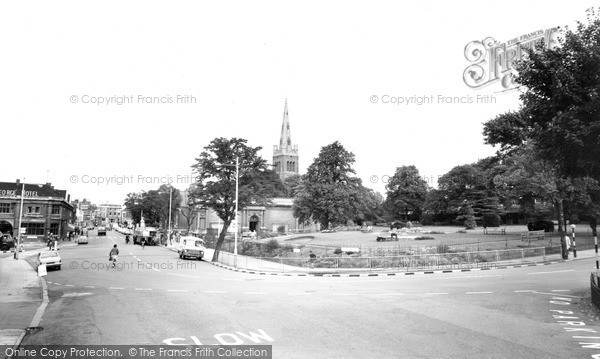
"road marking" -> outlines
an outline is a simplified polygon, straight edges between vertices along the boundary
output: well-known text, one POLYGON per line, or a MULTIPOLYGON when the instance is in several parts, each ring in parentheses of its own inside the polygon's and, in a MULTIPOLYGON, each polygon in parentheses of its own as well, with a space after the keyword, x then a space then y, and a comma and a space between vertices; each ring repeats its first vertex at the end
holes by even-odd
POLYGON ((560 289, 562 290, 551 290, 551 292, 568 292, 572 290, 560 289))
POLYGON ((136 291, 150 291, 153 289, 151 288, 135 288, 136 291))
MULTIPOLYGON (((550 293, 538 292, 536 291, 532 293, 538 294, 551 295, 555 296, 558 294, 554 293, 550 293)), ((579 296, 575 296, 564 294, 560 294, 561 297, 579 298, 582 298, 579 296)))
POLYGON ((404 295, 404 293, 377 293, 375 294, 367 294, 370 296, 382 296, 399 295, 404 295))
POLYGON ((59 285, 63 285, 59 283, 54 282, 56 283, 54 283, 52 284, 59 285))
POLYGON ((494 292, 486 291, 482 291, 478 292, 466 292, 466 294, 491 294, 494 292))
POLYGON ((95 286, 91 286, 87 285, 89 286, 84 286, 84 288, 95 288, 95 286))
POLYGON ((69 284, 65 284, 66 287, 74 287, 74 285, 69 284))
POLYGON ((61 297, 74 297, 83 296, 92 295, 92 293, 67 293, 69 294, 65 294, 61 297))
POLYGON ((244 294, 255 295, 265 295, 268 293, 264 292, 244 292, 244 294))
POLYGON ((207 291, 203 291, 203 293, 214 294, 223 294, 227 293, 226 291, 222 291, 210 290, 205 290, 207 291))
POLYGON ((513 292, 517 293, 532 293, 536 291, 534 290, 517 290, 513 292))
POLYGON ((188 290, 184 290, 172 289, 168 289, 167 292, 188 292, 188 290))
POLYGON ((553 271, 543 272, 536 272, 528 273, 528 275, 546 274, 563 273, 567 272, 571 272, 575 270, 572 269, 570 270, 553 271))
POLYGON ((109 289, 117 290, 121 290, 125 288, 121 287, 109 287, 109 289))
POLYGON ((187 275, 172 273, 167 273, 165 274, 171 275, 184 277, 189 278, 201 278, 198 276, 187 275))

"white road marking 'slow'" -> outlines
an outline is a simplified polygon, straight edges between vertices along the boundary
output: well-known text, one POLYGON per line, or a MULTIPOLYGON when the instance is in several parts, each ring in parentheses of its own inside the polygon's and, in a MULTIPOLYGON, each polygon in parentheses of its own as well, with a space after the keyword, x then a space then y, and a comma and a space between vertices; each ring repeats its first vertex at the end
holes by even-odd
POLYGON ((117 290, 121 290, 125 288, 121 287, 109 287, 109 289, 117 290))
POLYGON ((528 273, 528 275, 548 274, 563 273, 575 271, 572 269, 570 270, 553 271, 543 272, 536 272, 528 273))
POLYGON ((479 292, 466 292, 466 294, 492 294, 493 292, 486 291, 483 291, 479 292))
POLYGON ((227 293, 226 291, 222 291, 210 290, 205 290, 207 291, 203 291, 203 293, 216 294, 223 294, 227 293))

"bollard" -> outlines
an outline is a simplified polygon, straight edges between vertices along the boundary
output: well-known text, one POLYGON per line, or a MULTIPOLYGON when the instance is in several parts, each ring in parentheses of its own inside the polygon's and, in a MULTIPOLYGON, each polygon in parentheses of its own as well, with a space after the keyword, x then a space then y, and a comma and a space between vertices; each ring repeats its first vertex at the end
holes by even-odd
POLYGON ((572 230, 572 234, 573 248, 573 254, 574 258, 577 258, 576 240, 575 237, 575 224, 572 224, 571 226, 572 230))

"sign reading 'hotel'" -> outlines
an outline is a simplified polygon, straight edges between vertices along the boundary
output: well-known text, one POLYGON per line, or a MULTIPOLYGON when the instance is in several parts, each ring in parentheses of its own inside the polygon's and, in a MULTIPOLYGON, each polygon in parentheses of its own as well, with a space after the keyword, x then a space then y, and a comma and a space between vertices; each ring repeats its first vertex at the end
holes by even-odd
POLYGON ((463 71, 463 79, 466 85, 472 88, 482 88, 491 84, 500 83, 504 89, 508 89, 512 87, 516 73, 514 68, 515 62, 524 59, 529 50, 535 50, 539 44, 543 44, 544 48, 551 49, 558 45, 557 37, 560 29, 556 27, 545 30, 540 30, 517 37, 504 43, 500 43, 490 36, 480 41, 473 41, 466 45, 464 51, 465 58, 472 63, 463 71))

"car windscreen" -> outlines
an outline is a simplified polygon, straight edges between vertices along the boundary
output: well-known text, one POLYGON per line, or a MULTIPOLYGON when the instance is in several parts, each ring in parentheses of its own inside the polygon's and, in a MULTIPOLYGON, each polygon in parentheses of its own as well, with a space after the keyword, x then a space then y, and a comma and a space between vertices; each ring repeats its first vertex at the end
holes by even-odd
POLYGON ((54 252, 46 252, 41 254, 41 258, 58 257, 58 253, 54 252))

